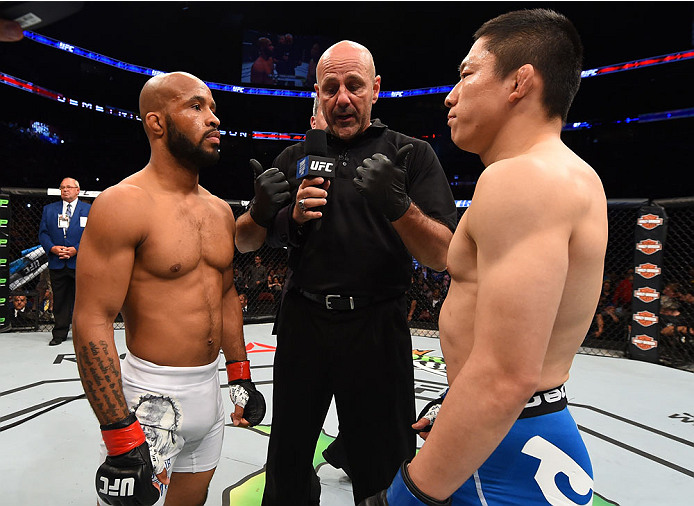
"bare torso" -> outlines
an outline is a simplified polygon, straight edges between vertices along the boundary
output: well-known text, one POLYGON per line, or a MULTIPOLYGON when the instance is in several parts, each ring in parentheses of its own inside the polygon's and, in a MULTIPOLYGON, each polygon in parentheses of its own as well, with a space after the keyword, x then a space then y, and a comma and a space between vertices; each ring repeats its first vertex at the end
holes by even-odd
POLYGON ((151 183, 144 173, 140 172, 124 180, 120 185, 130 185, 133 196, 132 205, 138 206, 142 220, 136 221, 142 238, 136 248, 132 274, 122 310, 126 327, 126 342, 129 350, 138 357, 161 365, 180 366, 205 365, 216 359, 220 351, 223 321, 222 314, 223 275, 232 270, 234 221, 229 206, 203 189, 185 196, 165 192, 151 183))
MULTIPOLYGON (((549 389, 560 385, 568 379, 570 366, 592 320, 599 296, 604 264, 604 254, 607 237, 606 203, 601 183, 593 170, 560 143, 553 143, 524 156, 530 156, 547 183, 531 179, 524 181, 522 176, 511 184, 547 185, 539 191, 555 193, 547 202, 528 202, 528 205, 547 205, 545 212, 561 216, 568 231, 568 268, 559 305, 542 366, 538 390, 549 389)), ((450 245, 448 256, 448 270, 451 276, 450 290, 441 310, 439 324, 442 349, 447 365, 450 385, 466 363, 479 336, 474 323, 481 311, 493 311, 495 308, 478 308, 478 262, 483 261, 478 250, 476 234, 485 232, 471 229, 468 216, 476 211, 474 197, 471 206, 461 219, 450 245)), ((515 292, 532 299, 534 290, 542 288, 541 275, 532 286, 515 287, 515 292)), ((510 340, 523 340, 524 329, 520 326, 503 338, 510 340)), ((523 207, 517 209, 518 220, 523 219, 523 207)), ((496 201, 493 205, 504 204, 496 201)))
POLYGON ((273 84, 274 82, 272 76, 274 69, 274 62, 273 58, 266 59, 259 57, 254 63, 251 68, 251 82, 258 84, 273 84))

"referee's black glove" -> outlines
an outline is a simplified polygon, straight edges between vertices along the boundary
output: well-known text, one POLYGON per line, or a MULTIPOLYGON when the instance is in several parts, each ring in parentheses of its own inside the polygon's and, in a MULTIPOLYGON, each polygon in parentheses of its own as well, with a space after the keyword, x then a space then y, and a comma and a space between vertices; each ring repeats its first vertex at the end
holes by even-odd
POLYGON ((256 176, 254 186, 255 192, 255 196, 251 202, 249 211, 253 220, 259 225, 263 227, 268 228, 278 211, 283 207, 291 200, 290 193, 290 186, 284 174, 278 168, 271 168, 264 171, 262 166, 256 159, 251 159, 250 162, 256 176))
POLYGON ((390 221, 395 221, 402 217, 409 208, 412 202, 406 191, 406 170, 403 166, 406 157, 413 148, 413 144, 407 144, 399 149, 393 162, 381 153, 376 153, 370 158, 363 160, 363 165, 356 168, 357 176, 353 181, 356 188, 367 200, 371 205, 383 212, 390 221))

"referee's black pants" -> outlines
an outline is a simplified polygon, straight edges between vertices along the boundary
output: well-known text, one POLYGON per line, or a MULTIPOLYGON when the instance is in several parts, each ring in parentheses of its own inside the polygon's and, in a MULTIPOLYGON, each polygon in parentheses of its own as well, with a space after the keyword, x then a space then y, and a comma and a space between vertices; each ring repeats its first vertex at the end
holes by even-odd
POLYGON ((55 323, 52 333, 53 338, 66 339, 70 326, 75 296, 75 270, 66 266, 61 269, 49 269, 49 272, 53 294, 53 312, 55 323))
POLYGON ((316 444, 333 395, 335 399, 341 436, 344 440, 345 453, 353 475, 353 491, 355 504, 389 486, 403 460, 415 457, 416 434, 411 425, 414 421, 414 380, 411 338, 406 319, 404 296, 371 305, 362 309, 343 311, 329 310, 291 290, 282 301, 277 328, 277 346, 274 364, 273 385, 272 426, 268 452, 263 506, 280 505, 305 505, 310 503, 312 464, 316 444))

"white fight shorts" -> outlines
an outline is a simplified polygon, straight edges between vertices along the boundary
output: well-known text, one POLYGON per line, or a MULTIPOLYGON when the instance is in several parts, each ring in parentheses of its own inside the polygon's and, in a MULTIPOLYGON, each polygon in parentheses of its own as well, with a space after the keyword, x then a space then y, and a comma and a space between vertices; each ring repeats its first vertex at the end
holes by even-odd
MULTIPOLYGON (((127 353, 121 364, 123 390, 130 410, 135 412, 145 434, 150 448, 155 475, 166 469, 169 478, 173 472, 195 473, 207 471, 216 467, 220 459, 224 432, 224 410, 219 379, 218 360, 204 366, 188 367, 160 366, 127 353)), ((106 459, 106 447, 101 441, 101 463, 106 459)), ((163 504, 167 486, 161 486, 161 499, 156 504, 163 504)))

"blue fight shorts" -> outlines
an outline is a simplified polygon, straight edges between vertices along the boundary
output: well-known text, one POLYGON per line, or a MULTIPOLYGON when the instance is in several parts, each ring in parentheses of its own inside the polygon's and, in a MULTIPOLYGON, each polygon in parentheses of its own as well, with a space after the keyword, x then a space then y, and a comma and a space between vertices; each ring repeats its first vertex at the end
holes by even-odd
POLYGON ((530 505, 573 506, 583 506, 592 504, 593 492, 593 471, 588 453, 574 420, 568 410, 564 385, 557 388, 535 394, 507 435, 488 459, 452 496, 452 505, 499 506, 526 506, 530 505))

